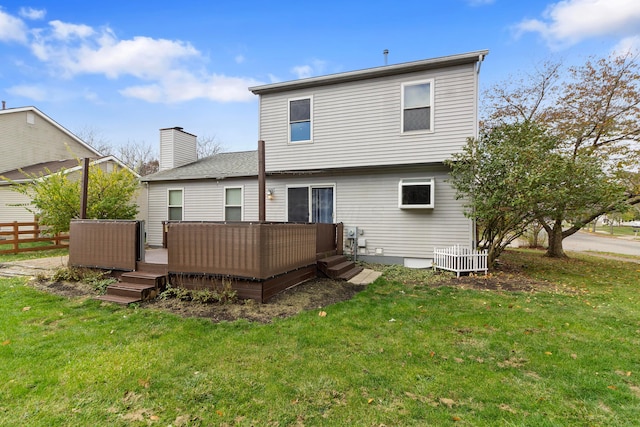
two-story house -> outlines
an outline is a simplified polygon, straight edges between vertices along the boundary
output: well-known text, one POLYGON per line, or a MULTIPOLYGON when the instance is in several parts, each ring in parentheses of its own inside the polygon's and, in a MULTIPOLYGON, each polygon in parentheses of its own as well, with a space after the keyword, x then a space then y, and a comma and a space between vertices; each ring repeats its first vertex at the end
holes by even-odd
MULTIPOLYGON (((259 138, 265 142, 266 195, 258 194, 258 160, 255 152, 226 153, 197 161, 194 155, 178 164, 168 161, 166 170, 145 179, 149 184, 149 243, 156 246, 161 240, 161 220, 258 220, 258 197, 265 197, 267 221, 310 222, 343 222, 346 228, 347 250, 368 261, 426 267, 430 265, 434 247, 473 245, 474 223, 463 214, 463 204, 447 181, 449 171, 443 162, 463 148, 468 138, 478 136, 478 79, 480 65, 489 51, 477 51, 468 53, 254 87, 249 89, 259 96, 259 138)), ((161 130, 161 149, 165 145, 165 157, 174 158, 177 151, 164 134, 183 130, 161 130)), ((187 149, 194 151, 195 136, 187 149)))

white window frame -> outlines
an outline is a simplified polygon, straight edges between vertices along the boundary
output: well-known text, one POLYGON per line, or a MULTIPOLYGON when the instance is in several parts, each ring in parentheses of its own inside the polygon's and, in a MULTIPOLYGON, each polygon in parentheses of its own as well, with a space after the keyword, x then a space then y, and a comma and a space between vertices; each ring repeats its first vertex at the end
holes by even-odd
POLYGON ((223 191, 223 215, 224 221, 227 221, 227 207, 240 207, 240 221, 244 221, 244 186, 240 185, 241 186, 224 186, 223 191), (233 205, 227 203, 227 189, 240 189, 240 205, 233 205))
POLYGON ((309 184, 301 183, 303 184, 290 184, 286 185, 285 194, 285 209, 286 219, 287 223, 289 220, 288 216, 289 212, 289 203, 288 192, 289 188, 307 188, 309 205, 308 208, 308 219, 311 220, 312 214, 312 188, 333 188, 333 199, 332 201, 333 205, 332 220, 334 224, 336 221, 336 207, 337 201, 336 183, 331 183, 309 184))
POLYGON ((168 221, 170 218, 169 211, 170 213, 170 208, 175 208, 180 207, 181 209, 181 219, 179 220, 184 220, 185 209, 184 204, 185 195, 184 194, 184 188, 168 188, 167 191, 167 217, 168 221), (170 202, 170 192, 172 191, 180 191, 181 193, 181 204, 179 205, 171 205, 170 202))
POLYGON ((305 96, 293 98, 289 98, 287 101, 287 122, 288 144, 296 145, 299 144, 309 144, 313 143, 314 127, 313 110, 314 110, 313 106, 314 102, 312 94, 308 96, 305 96), (310 139, 306 140, 292 141, 291 138, 291 123, 292 125, 291 116, 291 102, 301 100, 307 100, 308 98, 310 105, 310 114, 309 118, 310 128, 310 139))
POLYGON ((399 181, 398 192, 398 207, 401 209, 433 209, 435 206, 435 179, 432 177, 426 177, 424 178, 421 177, 417 178, 404 178, 399 181), (403 204, 403 187, 416 186, 419 185, 430 185, 430 204, 403 204))
POLYGON ((401 134, 434 133, 434 88, 434 79, 425 79, 416 81, 404 82, 401 85, 401 111, 400 130, 401 134), (410 86, 419 85, 421 84, 429 84, 430 88, 429 93, 430 97, 429 102, 429 122, 430 126, 429 129, 420 129, 408 131, 404 131, 405 102, 405 87, 410 86))

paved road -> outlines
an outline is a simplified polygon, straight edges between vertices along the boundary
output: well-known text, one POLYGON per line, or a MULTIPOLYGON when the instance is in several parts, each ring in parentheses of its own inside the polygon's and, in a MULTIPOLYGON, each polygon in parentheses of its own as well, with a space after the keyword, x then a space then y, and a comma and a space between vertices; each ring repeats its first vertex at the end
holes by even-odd
POLYGON ((578 232, 573 235, 568 237, 563 240, 563 248, 567 251, 595 251, 640 256, 640 239, 632 240, 620 238, 615 238, 605 235, 583 232, 578 232))

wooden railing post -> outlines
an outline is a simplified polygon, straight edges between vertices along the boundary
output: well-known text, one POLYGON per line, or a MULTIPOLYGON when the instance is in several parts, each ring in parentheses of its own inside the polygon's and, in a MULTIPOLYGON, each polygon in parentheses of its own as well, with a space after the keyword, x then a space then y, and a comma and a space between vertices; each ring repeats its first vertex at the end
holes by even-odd
POLYGON ((14 249, 14 253, 17 254, 19 249, 19 229, 18 222, 14 220, 13 225, 13 236, 14 244, 13 242, 14 249))

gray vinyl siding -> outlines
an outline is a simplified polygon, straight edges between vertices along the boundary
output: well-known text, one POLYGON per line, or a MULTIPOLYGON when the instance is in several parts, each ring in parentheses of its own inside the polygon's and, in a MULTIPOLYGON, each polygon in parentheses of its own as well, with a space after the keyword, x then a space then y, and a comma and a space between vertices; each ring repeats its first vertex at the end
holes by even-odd
POLYGON ((224 188, 229 187, 243 187, 243 216, 245 221, 258 221, 258 204, 257 200, 258 184, 256 179, 228 179, 219 181, 215 180, 184 181, 168 182, 150 182, 148 188, 148 219, 146 223, 147 243, 152 246, 160 246, 162 242, 162 221, 166 221, 168 217, 167 196, 169 189, 183 189, 183 220, 188 221, 222 221, 224 217, 224 188))
POLYGON ((477 73, 473 64, 441 69, 277 93, 262 95, 260 105, 260 139, 266 140, 266 172, 272 171, 412 164, 421 163, 436 163, 450 158, 452 153, 460 151, 468 138, 476 136, 477 128, 477 73), (401 133, 401 87, 402 83, 433 78, 434 102, 434 120, 431 132, 401 133), (313 143, 288 144, 288 99, 313 95, 313 143))
POLYGON ((414 166, 356 173, 345 173, 322 176, 286 178, 268 178, 267 187, 274 190, 274 199, 266 202, 267 221, 284 221, 286 217, 286 185, 306 185, 329 184, 335 185, 336 208, 335 221, 343 223, 347 226, 356 226, 365 233, 361 236, 366 239, 367 245, 362 255, 376 255, 376 249, 382 250, 382 255, 389 257, 416 258, 432 258, 434 247, 446 247, 458 244, 470 247, 472 240, 472 222, 464 216, 462 201, 455 199, 455 192, 447 182, 448 174, 446 167, 420 167, 414 166), (398 185, 402 178, 426 177, 435 178, 435 207, 431 209, 399 209, 398 204, 398 185))
POLYGON ((31 201, 28 197, 24 195, 11 190, 11 186, 7 185, 0 186, 0 223, 7 223, 16 221, 21 222, 30 222, 34 221, 34 214, 30 212, 23 206, 15 206, 18 205, 29 205, 31 201))
POLYGON ((161 129, 160 134, 160 170, 166 170, 182 166, 197 161, 197 149, 196 136, 186 133, 176 129, 161 129))
POLYGON ((86 157, 95 157, 95 153, 79 143, 69 135, 62 131, 40 115, 32 111, 20 111, 11 113, 0 114, 0 155, 0 173, 31 165, 52 161, 68 159, 75 157, 81 158, 86 157), (33 114, 35 120, 33 124, 27 123, 27 114, 33 114))

